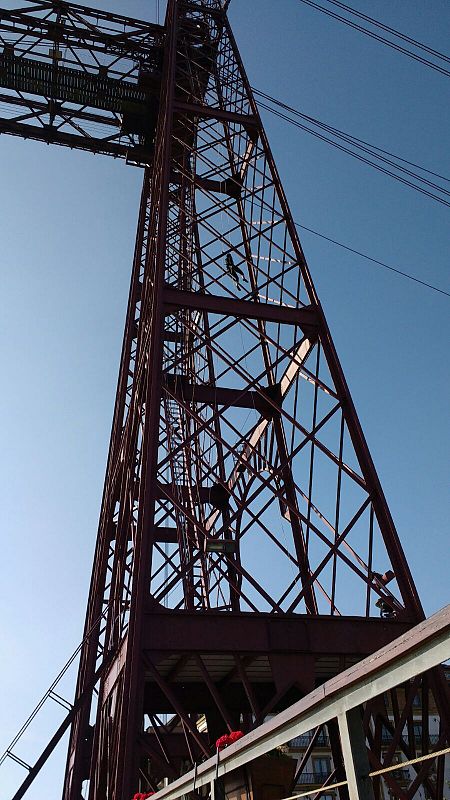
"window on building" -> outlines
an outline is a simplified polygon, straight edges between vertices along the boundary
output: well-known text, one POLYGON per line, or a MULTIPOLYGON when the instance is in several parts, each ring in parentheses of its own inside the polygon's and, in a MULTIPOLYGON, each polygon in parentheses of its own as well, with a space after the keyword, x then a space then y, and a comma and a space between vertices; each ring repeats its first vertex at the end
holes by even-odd
POLYGON ((390 743, 392 740, 392 736, 389 730, 384 726, 382 726, 382 742, 383 744, 390 743))
POLYGON ((421 723, 414 723, 414 737, 416 742, 420 742, 422 737, 422 727, 421 723))
POLYGON ((328 757, 315 757, 312 759, 313 767, 313 772, 318 775, 328 776, 331 771, 331 759, 328 757))

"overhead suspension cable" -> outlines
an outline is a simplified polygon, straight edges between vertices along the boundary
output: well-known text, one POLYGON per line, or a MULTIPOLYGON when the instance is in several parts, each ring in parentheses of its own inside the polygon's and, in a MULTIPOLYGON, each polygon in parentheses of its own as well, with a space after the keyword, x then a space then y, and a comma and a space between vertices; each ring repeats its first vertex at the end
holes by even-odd
POLYGON ((252 87, 253 93, 262 97, 274 104, 307 121, 333 133, 356 143, 361 144, 373 150, 384 154, 426 173, 446 182, 450 183, 450 177, 447 177, 391 152, 387 150, 377 146, 351 134, 344 132, 339 129, 303 113, 278 99, 273 97, 259 89, 252 87))
POLYGON ((328 236, 297 222, 293 222, 297 227, 325 240, 326 241, 340 247, 373 263, 412 281, 422 285, 448 297, 450 297, 450 293, 434 285, 424 281, 406 272, 392 266, 380 260, 374 258, 365 253, 362 252, 328 236))
POLYGON ((255 94, 269 100, 273 105, 269 105, 259 100, 258 105, 279 118, 327 143, 358 160, 388 176, 446 206, 450 208, 450 202, 440 195, 450 196, 449 190, 392 160, 396 159, 417 169, 437 177, 448 183, 449 179, 413 163, 351 135, 304 114, 258 90, 254 90, 255 94), (272 106, 281 107, 302 120, 302 122, 272 106))
POLYGON ((449 63, 450 65, 450 56, 438 51, 419 41, 373 18, 368 15, 361 12, 344 3, 339 0, 328 0, 326 1, 368 22, 372 25, 381 29, 426 52, 449 63))
MULTIPOLYGON (((450 78, 450 71, 444 67, 397 43, 351 20, 321 5, 313 0, 298 0, 302 3, 311 7, 338 21, 399 52, 450 78)), ((415 43, 415 40, 402 34, 398 37, 403 41, 410 41, 414 46, 428 52, 433 49, 421 43, 415 43)), ((378 26, 385 31, 389 27, 375 21, 372 22, 370 17, 366 17, 368 21, 375 26, 378 26)), ((433 55, 447 62, 449 57, 434 50, 433 55)), ((360 12, 356 12, 350 7, 346 7, 349 11, 359 18, 366 18, 360 12)), ((344 4, 337 3, 336 0, 327 0, 343 8, 344 4)), ((393 36, 395 28, 388 31, 393 36)))
MULTIPOLYGON (((286 115, 276 111, 260 101, 259 105, 287 122, 344 152, 358 160, 421 193, 450 208, 450 202, 428 190, 418 185, 396 173, 376 163, 332 139, 290 118, 286 115)), ((448 194, 447 190, 441 189, 438 190, 448 194)))
MULTIPOLYGON (((430 283, 416 277, 405 271, 386 263, 367 254, 317 231, 302 224, 294 221, 294 225, 298 228, 306 231, 324 240, 363 258, 374 265, 384 268, 398 275, 439 293, 450 298, 450 292, 442 289, 430 283)), ((264 204, 256 203, 261 212, 268 210, 264 204)), ((221 208, 229 213, 230 209, 225 206, 225 204, 221 204, 221 208)), ((244 221, 238 214, 235 221, 244 221)), ((212 146, 218 153, 217 145, 212 146)), ((259 222, 257 224, 267 224, 259 222)))

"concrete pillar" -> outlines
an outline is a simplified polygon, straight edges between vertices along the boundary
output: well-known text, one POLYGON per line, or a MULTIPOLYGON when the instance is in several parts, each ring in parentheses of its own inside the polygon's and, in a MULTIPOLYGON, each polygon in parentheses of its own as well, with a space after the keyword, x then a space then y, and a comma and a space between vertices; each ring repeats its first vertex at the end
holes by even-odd
POLYGON ((338 722, 344 763, 348 785, 350 800, 374 800, 372 781, 369 775, 370 770, 365 737, 361 717, 360 709, 358 707, 338 715, 338 722))

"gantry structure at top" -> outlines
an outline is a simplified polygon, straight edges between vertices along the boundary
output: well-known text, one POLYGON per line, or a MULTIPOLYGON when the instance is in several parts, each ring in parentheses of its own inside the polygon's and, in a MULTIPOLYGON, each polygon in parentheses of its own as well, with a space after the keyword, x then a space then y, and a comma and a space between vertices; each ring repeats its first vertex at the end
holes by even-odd
MULTIPOLYGON (((136 791, 151 791, 212 751, 219 734, 239 728, 248 731, 334 675, 383 646, 424 618, 422 608, 336 353, 227 16, 228 3, 217 0, 169 0, 163 27, 59 0, 38 0, 0 10, 0 132, 116 157, 143 168, 143 182, 122 355, 66 769, 63 800, 126 800, 136 791)), ((448 692, 437 670, 405 687, 405 705, 391 720, 383 703, 367 704, 364 723, 371 762, 380 764, 382 729, 389 728, 406 756, 413 755, 412 708, 416 693, 422 692, 424 744, 428 743, 428 709, 433 701, 441 715, 440 743, 448 737, 448 692)), ((420 772, 420 781, 435 800, 441 797, 442 777, 430 775, 431 761, 420 772)), ((328 726, 336 773, 343 766, 338 729, 333 720, 328 726)), ((392 776, 389 784, 394 797, 409 797, 392 776)))

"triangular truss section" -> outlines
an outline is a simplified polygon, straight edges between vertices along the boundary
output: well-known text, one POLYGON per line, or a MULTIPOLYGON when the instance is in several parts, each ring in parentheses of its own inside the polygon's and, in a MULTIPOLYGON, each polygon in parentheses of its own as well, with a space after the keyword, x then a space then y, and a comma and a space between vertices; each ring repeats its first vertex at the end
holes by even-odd
MULTIPOLYGON (((84 779, 89 781, 89 798, 125 798, 135 788, 154 789, 162 778, 174 778, 189 764, 210 753, 217 735, 237 727, 250 729, 326 679, 395 638, 424 615, 356 414, 222 3, 169 0, 165 30, 163 66, 155 139, 144 182, 116 405, 86 626, 88 631, 103 613, 107 621, 82 651, 77 693, 80 698, 107 654, 113 660, 99 684, 99 699, 81 710, 72 727, 64 799, 78 800, 84 779)), ((333 737, 333 758, 339 759, 339 737, 333 737)))

